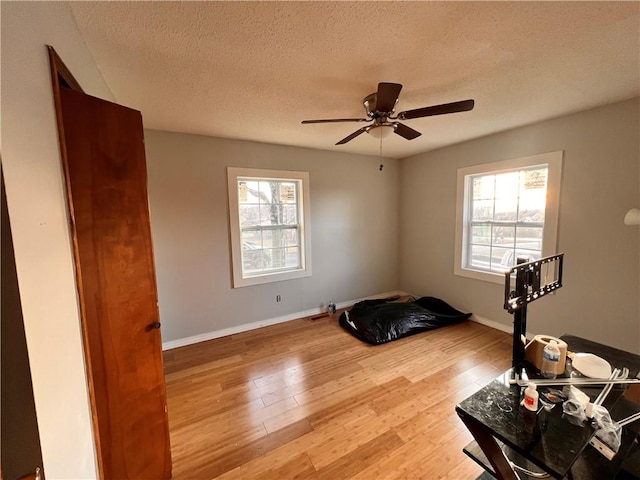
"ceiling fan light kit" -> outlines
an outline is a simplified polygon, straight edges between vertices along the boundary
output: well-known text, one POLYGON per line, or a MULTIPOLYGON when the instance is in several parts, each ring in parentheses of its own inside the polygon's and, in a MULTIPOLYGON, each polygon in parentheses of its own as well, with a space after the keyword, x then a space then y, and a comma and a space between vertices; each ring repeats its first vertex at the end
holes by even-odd
POLYGON ((367 128, 366 132, 372 136, 377 139, 384 138, 388 138, 395 130, 395 126, 392 124, 387 124, 383 125, 379 125, 380 129, 373 125, 368 127, 367 128))
POLYGON ((361 134, 366 132, 378 139, 386 137, 392 132, 408 140, 416 139, 421 133, 395 120, 405 120, 472 110, 475 104, 473 99, 403 111, 394 116, 396 106, 402 85, 397 83, 381 82, 378 86, 378 90, 364 98, 363 103, 367 117, 361 118, 326 119, 310 120, 303 120, 302 124, 349 122, 373 122, 372 124, 361 128, 336 143, 336 145, 345 144, 361 134))
POLYGON ((636 208, 634 208, 629 210, 626 214, 624 218, 624 223, 631 226, 640 225, 640 209, 636 208))

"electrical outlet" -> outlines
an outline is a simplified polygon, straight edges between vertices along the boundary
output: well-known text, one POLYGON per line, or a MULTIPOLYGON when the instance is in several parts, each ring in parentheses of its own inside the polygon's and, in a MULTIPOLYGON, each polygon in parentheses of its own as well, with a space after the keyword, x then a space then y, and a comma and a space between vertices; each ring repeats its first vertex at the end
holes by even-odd
POLYGON ((281 295, 276 295, 276 302, 280 302, 281 300, 281 295))

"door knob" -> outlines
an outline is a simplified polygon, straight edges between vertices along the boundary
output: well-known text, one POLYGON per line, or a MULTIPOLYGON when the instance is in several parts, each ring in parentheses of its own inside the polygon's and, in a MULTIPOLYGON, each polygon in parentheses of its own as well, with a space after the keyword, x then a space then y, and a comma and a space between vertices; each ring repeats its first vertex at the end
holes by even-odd
POLYGON ((160 322, 156 322, 147 326, 146 330, 149 331, 153 329, 158 329, 161 327, 161 323, 160 322))

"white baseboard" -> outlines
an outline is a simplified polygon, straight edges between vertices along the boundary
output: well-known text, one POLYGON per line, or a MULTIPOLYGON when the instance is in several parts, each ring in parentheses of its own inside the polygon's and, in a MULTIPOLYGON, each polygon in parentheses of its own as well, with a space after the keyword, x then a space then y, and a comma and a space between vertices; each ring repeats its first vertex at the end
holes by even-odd
MULTIPOLYGON (((487 319, 487 318, 472 314, 470 320, 483 325, 502 331, 509 334, 513 334, 513 324, 507 325, 487 319)), ((539 333, 527 331, 526 334, 527 339, 530 340, 539 333)))
MULTIPOLYGON (((244 332, 264 327, 315 315, 322 313, 326 310, 318 308, 293 313, 278 317, 240 325, 220 330, 205 333, 180 339, 164 342, 162 345, 163 350, 168 350, 197 343, 244 332)), ((338 309, 349 307, 360 301, 367 299, 376 299, 389 297, 397 295, 405 295, 404 292, 393 291, 374 295, 365 298, 355 299, 335 304, 338 309)))
POLYGON ((471 315, 470 320, 483 325, 505 332, 511 334, 513 333, 513 325, 506 325, 480 316, 475 314, 471 315))

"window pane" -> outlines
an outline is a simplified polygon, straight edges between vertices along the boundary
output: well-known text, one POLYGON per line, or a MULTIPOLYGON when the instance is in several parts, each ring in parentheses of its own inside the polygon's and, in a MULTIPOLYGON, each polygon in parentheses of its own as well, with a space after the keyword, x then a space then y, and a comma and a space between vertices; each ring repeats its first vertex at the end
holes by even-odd
POLYGON ((495 213, 494 217, 496 221, 507 221, 514 222, 517 220, 518 204, 519 180, 519 172, 511 172, 497 175, 496 176, 496 188, 495 213))
POLYGON ((281 223, 285 225, 297 225, 298 223, 297 206, 294 204, 286 204, 281 207, 282 216, 281 219, 281 223))
POLYGON ((494 223, 492 230, 492 244, 495 246, 510 248, 513 248, 515 243, 515 226, 505 225, 495 225, 494 223))
POLYGON ((490 266, 490 258, 491 248, 487 246, 472 245, 470 248, 470 260, 467 266, 475 268, 480 269, 488 270, 490 266))
POLYGON ((291 228, 284 230, 284 244, 288 247, 295 247, 299 246, 298 229, 296 228, 291 228))
POLYGON ((490 245, 491 241, 491 225, 472 225, 471 243, 475 245, 490 245))
POLYGON ((544 217, 546 201, 547 181, 547 168, 529 170, 521 172, 521 182, 519 195, 520 197, 520 208, 518 222, 533 222, 540 223, 544 222, 544 217))
POLYGON ((545 211, 544 207, 536 209, 524 209, 519 212, 519 217, 518 221, 522 223, 544 223, 545 217, 545 211))
POLYGON ((261 203, 268 204, 272 203, 273 191, 277 188, 274 184, 274 182, 260 181, 259 183, 260 199, 261 203))
MULTIPOLYGON (((271 258, 269 252, 261 247, 259 243, 253 242, 243 238, 253 238, 250 236, 245 237, 244 232, 243 233, 242 251, 243 271, 249 273, 253 273, 262 271, 271 267, 271 258)), ((245 232, 255 234, 260 232, 245 232)))
POLYGON ((247 274, 254 274, 272 270, 297 268, 301 267, 298 228, 293 228, 272 230, 254 231, 242 231, 242 247, 243 269, 247 274))
POLYGON ((280 182, 279 187, 279 202, 286 204, 296 204, 297 200, 297 184, 294 182, 280 182))
POLYGON ((287 247, 285 254, 285 264, 287 268, 301 268, 300 255, 300 249, 297 247, 287 247))
POLYGON ((274 248, 270 249, 272 260, 272 264, 274 268, 281 269, 286 267, 286 255, 285 248, 280 247, 278 248, 274 248))
POLYGON ((246 203, 239 205, 239 215, 240 227, 242 228, 259 225, 260 221, 260 207, 256 204, 250 204, 246 203))
POLYGON ((515 222, 518 216, 518 204, 517 199, 496 199, 496 207, 494 219, 497 221, 511 222, 515 222))
POLYGON ((259 182, 247 180, 238 180, 238 185, 239 203, 259 203, 260 197, 258 193, 259 191, 259 182))
POLYGON ((280 247, 284 245, 284 238, 283 231, 279 230, 263 230, 262 234, 263 238, 263 244, 265 248, 276 248, 280 247))
POLYGON ((238 184, 238 196, 239 202, 240 204, 248 202, 248 189, 247 182, 245 181, 239 181, 238 184))
POLYGON ((241 234, 242 238, 243 248, 244 250, 244 245, 246 242, 254 245, 246 248, 262 248, 262 236, 260 231, 242 231, 241 234))
POLYGON ((517 198, 518 194, 519 186, 520 172, 516 171, 514 172, 509 172, 496 175, 495 180, 496 185, 495 189, 496 193, 496 197, 509 198, 517 198))
POLYGON ((270 250, 271 255, 274 260, 274 268, 281 269, 286 269, 299 268, 300 266, 299 251, 298 247, 283 247, 270 250))
POLYGON ((535 169, 525 170, 522 173, 522 187, 524 192, 525 191, 546 190, 547 184, 547 179, 548 169, 545 167, 535 169))
POLYGON ((472 219, 474 222, 479 221, 485 221, 493 219, 493 200, 474 200, 472 204, 472 219))
POLYGON ((484 175, 482 176, 476 176, 472 178, 472 190, 473 196, 471 197, 475 200, 488 199, 493 199, 494 197, 495 175, 484 175))
POLYGON ((509 269, 512 265, 513 253, 513 249, 497 247, 492 248, 491 261, 491 270, 497 272, 503 272, 509 269))
POLYGON ((270 249, 273 268, 283 268, 285 265, 285 259, 282 247, 286 246, 285 231, 279 229, 275 230, 267 230, 263 231, 263 243, 264 247, 270 249))
POLYGON ((298 247, 283 247, 281 248, 275 248, 264 251, 269 253, 271 261, 271 268, 275 270, 278 269, 292 269, 301 267, 300 256, 300 251, 298 247))
POLYGON ((277 206, 270 204, 261 204, 260 207, 260 225, 265 226, 274 225, 278 225, 278 213, 277 206))
POLYGON ((542 250, 543 228, 541 227, 517 227, 517 233, 516 248, 536 251, 540 252, 542 250))

